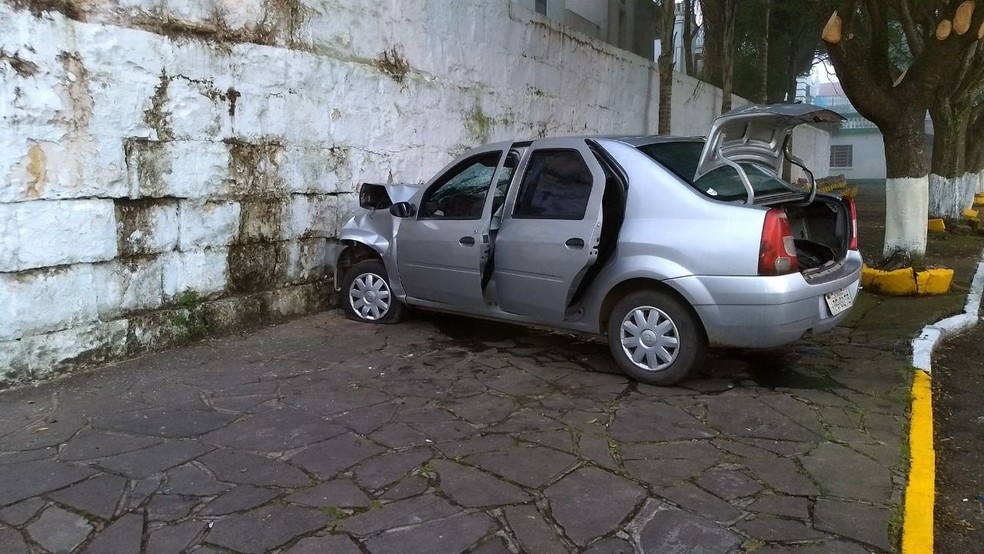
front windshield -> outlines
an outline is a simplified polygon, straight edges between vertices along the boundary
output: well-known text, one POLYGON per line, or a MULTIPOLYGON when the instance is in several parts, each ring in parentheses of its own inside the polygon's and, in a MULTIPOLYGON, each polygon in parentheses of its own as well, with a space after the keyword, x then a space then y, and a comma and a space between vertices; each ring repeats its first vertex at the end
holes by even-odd
MULTIPOLYGON (((669 142, 639 146, 639 150, 665 167, 704 195, 722 201, 746 201, 747 194, 740 177, 735 169, 727 166, 720 167, 706 174, 694 182, 694 177, 704 145, 704 142, 669 142)), ((755 194, 756 198, 795 191, 787 183, 761 167, 747 162, 738 163, 744 170, 755 194)))

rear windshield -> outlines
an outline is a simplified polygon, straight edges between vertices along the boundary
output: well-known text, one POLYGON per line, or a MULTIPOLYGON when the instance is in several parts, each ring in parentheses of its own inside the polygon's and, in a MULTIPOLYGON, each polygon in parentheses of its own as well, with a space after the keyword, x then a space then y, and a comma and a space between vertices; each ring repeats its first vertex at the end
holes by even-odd
MULTIPOLYGON (((693 178, 696 172, 704 142, 674 142, 652 144, 640 146, 639 150, 665 167, 702 194, 715 199, 725 201, 745 201, 747 194, 737 171, 727 166, 720 167, 706 174, 695 182, 693 178)), ((744 169, 757 198, 794 191, 787 183, 754 164, 743 162, 739 165, 744 169)))

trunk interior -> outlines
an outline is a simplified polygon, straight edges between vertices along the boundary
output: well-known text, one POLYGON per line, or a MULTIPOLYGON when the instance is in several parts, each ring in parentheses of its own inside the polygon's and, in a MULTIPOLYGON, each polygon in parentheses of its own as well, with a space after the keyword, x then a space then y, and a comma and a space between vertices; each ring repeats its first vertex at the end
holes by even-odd
POLYGON ((837 197, 822 197, 818 195, 814 202, 806 206, 787 204, 784 208, 792 228, 800 271, 806 276, 822 273, 827 269, 835 267, 843 260, 846 255, 850 240, 851 224, 847 206, 837 197))

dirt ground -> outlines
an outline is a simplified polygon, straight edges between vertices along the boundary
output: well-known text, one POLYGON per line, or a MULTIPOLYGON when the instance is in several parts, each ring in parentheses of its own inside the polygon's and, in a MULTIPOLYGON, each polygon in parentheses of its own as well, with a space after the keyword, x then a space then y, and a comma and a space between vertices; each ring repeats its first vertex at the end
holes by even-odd
POLYGON ((984 388, 984 327, 978 327, 945 343, 934 355, 933 371, 934 441, 936 446, 937 492, 935 510, 936 553, 981 552, 984 548, 984 406, 981 401, 984 388))

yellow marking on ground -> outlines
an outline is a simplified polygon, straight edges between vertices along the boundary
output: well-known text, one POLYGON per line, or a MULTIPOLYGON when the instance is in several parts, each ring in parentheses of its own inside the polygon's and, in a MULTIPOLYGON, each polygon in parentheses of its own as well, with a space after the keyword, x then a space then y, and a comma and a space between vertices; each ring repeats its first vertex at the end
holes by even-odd
POLYGON ((933 443, 933 418, 930 374, 917 369, 912 386, 912 409, 910 433, 910 468, 905 497, 902 548, 903 554, 929 554, 933 552, 935 481, 935 453, 933 443))

